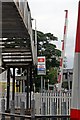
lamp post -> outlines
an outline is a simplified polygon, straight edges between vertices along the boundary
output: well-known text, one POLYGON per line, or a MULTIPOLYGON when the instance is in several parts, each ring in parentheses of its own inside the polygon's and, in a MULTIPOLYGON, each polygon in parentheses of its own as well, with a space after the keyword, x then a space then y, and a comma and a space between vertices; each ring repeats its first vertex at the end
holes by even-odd
MULTIPOLYGON (((35 58, 34 57, 36 67, 37 65, 37 30, 36 19, 32 18, 31 17, 32 22, 34 20, 35 33, 34 40, 34 56, 35 58)), ((33 91, 33 95, 34 97, 35 89, 35 82, 33 85, 34 90, 33 91)), ((35 78, 35 77, 34 76, 34 78, 35 78)))
POLYGON ((35 33, 34 46, 34 52, 35 56, 36 60, 35 58, 35 62, 37 65, 37 30, 36 19, 32 18, 31 20, 33 21, 34 20, 35 22, 34 26, 35 24, 35 33))

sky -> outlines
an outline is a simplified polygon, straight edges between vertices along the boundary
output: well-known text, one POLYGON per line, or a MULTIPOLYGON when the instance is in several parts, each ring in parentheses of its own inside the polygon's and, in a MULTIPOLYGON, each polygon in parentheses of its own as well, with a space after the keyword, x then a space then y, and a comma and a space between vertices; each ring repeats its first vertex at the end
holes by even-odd
MULTIPOLYGON (((78 10, 78 4, 79 0, 28 0, 29 5, 31 12, 31 14, 32 18, 36 19, 36 22, 37 30, 39 30, 45 33, 51 32, 50 33, 54 34, 54 36, 58 37, 58 41, 53 42, 57 47, 57 48, 61 50, 61 46, 62 46, 61 40, 63 40, 63 35, 65 19, 65 14, 64 10, 68 10, 68 27, 67 34, 66 45, 66 49, 65 54, 67 58, 67 68, 73 68, 74 60, 74 51, 75 47, 76 33, 77 20, 78 10)), ((33 30, 34 28, 34 21, 33 23, 33 30)))

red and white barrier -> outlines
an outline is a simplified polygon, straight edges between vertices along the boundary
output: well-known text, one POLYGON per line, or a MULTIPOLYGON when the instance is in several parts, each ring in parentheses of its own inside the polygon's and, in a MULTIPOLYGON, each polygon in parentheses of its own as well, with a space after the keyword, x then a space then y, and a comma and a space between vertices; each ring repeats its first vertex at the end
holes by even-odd
POLYGON ((78 18, 77 25, 76 38, 75 49, 74 64, 73 78, 72 91, 72 97, 71 106, 70 117, 71 119, 69 120, 80 120, 80 2, 79 0, 78 13, 78 18))
POLYGON ((62 51, 60 61, 60 72, 58 78, 58 83, 60 83, 59 89, 60 91, 62 83, 63 73, 63 64, 65 55, 66 41, 67 32, 68 18, 68 10, 65 10, 65 18, 64 31, 62 43, 62 51))

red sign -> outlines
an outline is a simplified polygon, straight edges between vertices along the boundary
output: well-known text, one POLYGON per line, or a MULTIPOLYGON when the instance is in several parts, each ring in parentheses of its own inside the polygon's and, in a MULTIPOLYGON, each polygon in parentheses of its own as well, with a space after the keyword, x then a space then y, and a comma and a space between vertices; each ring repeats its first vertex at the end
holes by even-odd
POLYGON ((38 62, 44 62, 45 60, 45 58, 38 58, 38 62))

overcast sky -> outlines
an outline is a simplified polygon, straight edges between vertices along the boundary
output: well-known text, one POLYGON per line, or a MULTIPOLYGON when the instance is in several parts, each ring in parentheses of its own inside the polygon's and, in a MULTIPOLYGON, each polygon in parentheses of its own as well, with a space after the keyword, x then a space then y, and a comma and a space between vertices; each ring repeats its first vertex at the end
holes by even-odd
MULTIPOLYGON (((45 33, 50 32, 54 34, 54 36, 58 37, 58 42, 54 42, 54 45, 55 43, 60 50, 61 50, 61 41, 63 38, 64 25, 65 19, 65 14, 64 10, 68 10, 68 29, 67 34, 66 49, 67 65, 68 68, 73 68, 74 54, 75 41, 76 33, 77 18, 78 10, 78 4, 79 0, 28 0, 29 5, 31 10, 31 15, 35 20, 36 18, 37 24, 37 30, 39 30, 45 33)), ((33 29, 34 27, 34 21, 33 23, 33 29)))

